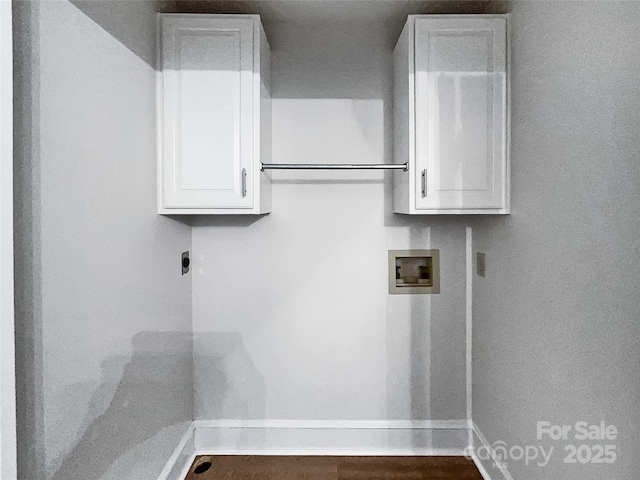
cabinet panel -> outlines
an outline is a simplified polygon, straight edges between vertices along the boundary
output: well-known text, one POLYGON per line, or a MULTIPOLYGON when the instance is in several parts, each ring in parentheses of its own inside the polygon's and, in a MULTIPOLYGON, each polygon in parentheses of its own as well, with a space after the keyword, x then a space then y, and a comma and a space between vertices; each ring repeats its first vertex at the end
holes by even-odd
POLYGON ((420 175, 416 175, 416 181, 420 183, 416 200, 416 208, 456 209, 461 208, 502 208, 504 204, 505 187, 506 79, 506 24, 503 18, 475 18, 465 19, 450 18, 436 19, 416 19, 415 33, 416 107, 416 157, 420 175))
POLYGON ((253 122, 254 106, 254 23, 252 18, 206 18, 169 16, 162 19, 162 90, 163 122, 163 200, 165 208, 253 208, 252 177, 255 173, 252 167, 253 122))
POLYGON ((415 179, 417 194, 415 208, 420 209, 480 209, 501 208, 505 205, 506 129, 506 26, 504 18, 487 18, 476 17, 467 19, 455 18, 418 18, 415 23, 416 129, 416 158, 418 174, 415 179))
POLYGON ((395 163, 409 163, 409 174, 395 173, 394 210, 399 213, 414 214, 448 214, 509 213, 508 94, 507 17, 502 15, 420 15, 410 16, 395 49, 394 60, 395 78, 405 87, 395 90, 395 104, 407 107, 395 110, 396 136, 395 163))
POLYGON ((179 144, 181 151, 179 188, 183 190, 233 190, 238 185, 234 177, 240 166, 240 87, 241 81, 239 32, 207 32, 206 36, 199 32, 183 32, 179 36, 178 94, 179 144), (207 52, 221 52, 213 56, 207 52))

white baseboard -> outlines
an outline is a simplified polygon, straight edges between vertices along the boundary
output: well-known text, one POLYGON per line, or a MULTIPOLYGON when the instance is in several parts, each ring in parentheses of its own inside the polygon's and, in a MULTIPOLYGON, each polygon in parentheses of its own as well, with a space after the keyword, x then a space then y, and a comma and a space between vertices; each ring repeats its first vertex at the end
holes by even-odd
POLYGON ((197 455, 195 447, 195 427, 193 422, 189 427, 168 461, 165 467, 158 478, 158 480, 184 480, 189 469, 197 455))
POLYGON ((220 420, 194 421, 177 447, 158 480, 183 480, 195 457, 199 455, 302 455, 415 456, 463 456, 469 442, 469 424, 466 420, 401 421, 308 421, 286 420, 220 420))
POLYGON ((233 419, 219 419, 217 420, 197 420, 192 423, 197 428, 229 428, 252 429, 356 429, 440 429, 467 429, 469 425, 467 419, 455 420, 393 420, 387 421, 381 420, 271 420, 251 419, 247 420, 233 419))
POLYGON ((194 422, 196 451, 206 454, 298 455, 462 455, 468 443, 467 436, 468 429, 466 420, 422 421, 306 421, 284 420, 216 420, 194 422))
MULTIPOLYGON (((496 463, 493 459, 489 460, 481 460, 474 454, 472 458, 484 480, 514 480, 512 476, 505 465, 501 463, 496 463)), ((472 421, 472 431, 473 437, 471 446, 476 447, 477 443, 487 451, 491 451, 491 445, 487 439, 482 433, 476 424, 472 421)))

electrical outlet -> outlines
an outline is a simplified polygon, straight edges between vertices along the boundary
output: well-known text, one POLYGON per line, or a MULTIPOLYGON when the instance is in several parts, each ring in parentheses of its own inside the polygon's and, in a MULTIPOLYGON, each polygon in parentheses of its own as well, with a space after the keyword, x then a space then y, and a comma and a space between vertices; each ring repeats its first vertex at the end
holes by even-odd
POLYGON ((486 265, 485 254, 483 253, 477 252, 477 256, 476 263, 477 274, 482 277, 485 277, 486 269, 486 265))
POLYGON ((190 266, 190 260, 189 251, 187 251, 182 253, 181 259, 182 275, 183 275, 189 272, 190 266))

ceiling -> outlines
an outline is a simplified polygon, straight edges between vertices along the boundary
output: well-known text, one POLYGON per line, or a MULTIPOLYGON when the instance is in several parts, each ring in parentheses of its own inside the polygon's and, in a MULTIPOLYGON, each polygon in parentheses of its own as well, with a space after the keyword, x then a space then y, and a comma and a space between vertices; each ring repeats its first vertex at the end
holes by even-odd
POLYGON ((408 14, 439 13, 488 13, 496 10, 494 6, 497 2, 473 0, 443 1, 386 0, 177 0, 164 3, 162 11, 166 12, 187 13, 252 13, 261 15, 263 23, 278 22, 334 22, 369 23, 378 22, 391 23, 404 22, 408 14))

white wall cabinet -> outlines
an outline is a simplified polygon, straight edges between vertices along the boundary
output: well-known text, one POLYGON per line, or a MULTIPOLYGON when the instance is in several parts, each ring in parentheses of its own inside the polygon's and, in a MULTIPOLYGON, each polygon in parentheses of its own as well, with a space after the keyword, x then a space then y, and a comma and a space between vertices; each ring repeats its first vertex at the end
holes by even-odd
POLYGON ((159 214, 257 214, 269 212, 271 207, 271 186, 268 174, 260 170, 261 162, 269 163, 271 152, 270 50, 259 16, 255 15, 159 15, 159 62, 158 83, 159 159, 158 192, 159 214))
POLYGON ((394 149, 395 163, 409 163, 409 172, 394 171, 394 212, 408 214, 509 214, 509 104, 508 100, 509 78, 507 17, 502 15, 432 15, 428 16, 410 16, 394 51, 394 112, 395 130, 394 149))

